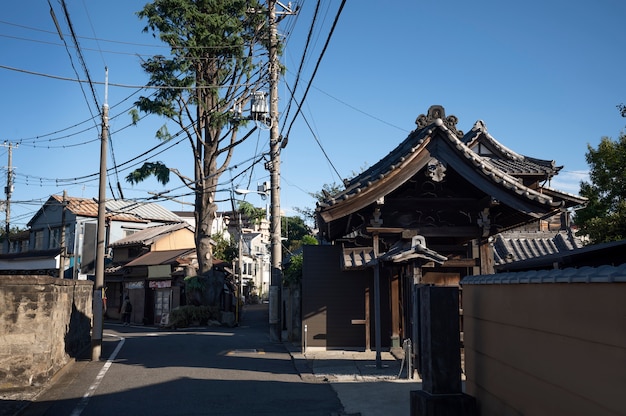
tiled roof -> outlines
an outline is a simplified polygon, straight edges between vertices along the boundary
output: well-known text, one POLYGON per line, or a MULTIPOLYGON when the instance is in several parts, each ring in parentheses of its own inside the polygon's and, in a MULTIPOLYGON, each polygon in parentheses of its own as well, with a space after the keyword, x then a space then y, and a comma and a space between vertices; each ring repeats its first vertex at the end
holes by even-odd
POLYGON ((147 228, 136 232, 126 237, 116 241, 110 244, 111 247, 117 247, 133 245, 150 245, 165 235, 186 228, 191 230, 191 227, 185 222, 181 223, 176 223, 160 225, 147 228))
MULTIPOLYGON (((183 221, 182 219, 170 211, 155 203, 140 202, 125 200, 107 200, 105 203, 107 219, 118 221, 137 222, 147 222, 151 221, 170 222, 179 222, 183 221)), ((98 201, 92 198, 82 198, 65 196, 65 202, 68 210, 78 216, 96 218, 98 215, 98 201)), ((52 195, 49 199, 63 204, 63 196, 57 195, 52 195)), ((41 211, 35 216, 40 214, 41 211)))
MULTIPOLYGON (((481 156, 475 152, 458 136, 459 132, 454 128, 449 127, 452 116, 445 118, 441 106, 432 106, 429 110, 429 117, 420 116, 418 126, 424 126, 410 133, 408 137, 386 156, 370 168, 346 183, 346 189, 338 194, 329 196, 318 205, 321 212, 367 191, 372 187, 394 175, 394 171, 399 170, 425 150, 427 146, 434 137, 440 138, 448 142, 473 168, 499 186, 514 192, 520 197, 550 207, 560 206, 561 201, 555 201, 552 196, 545 195, 524 185, 510 171, 524 171, 540 170, 545 161, 523 157, 498 144, 504 153, 510 155, 509 161, 500 165, 490 158, 481 156), (433 108, 439 111, 443 118, 432 119, 433 108)), ((583 202, 584 198, 576 197, 578 201, 583 202)), ((492 137, 493 143, 497 143, 492 137)))
POLYGON ((494 248, 494 263, 498 265, 565 252, 575 249, 583 247, 583 243, 580 239, 565 231, 537 231, 533 232, 525 231, 509 231, 495 235, 494 248))
POLYGON ((503 171, 514 176, 526 176, 530 175, 534 176, 538 175, 548 178, 556 175, 561 168, 556 166, 554 161, 534 158, 516 153, 499 142, 488 132, 485 122, 479 119, 474 125, 470 131, 460 140, 471 149, 503 171), (482 151, 483 147, 489 151, 482 151))
POLYGON ((180 249, 176 250, 170 250, 149 252, 133 260, 125 265, 125 267, 138 266, 151 266, 158 265, 175 264, 179 263, 179 259, 195 254, 195 249, 180 249))
POLYGON ((551 283, 605 283, 622 282, 626 283, 626 263, 619 266, 604 265, 597 267, 592 267, 588 266, 577 268, 554 269, 544 270, 537 270, 518 272, 509 272, 486 275, 470 276, 464 277, 461 281, 461 285, 496 284, 528 284, 551 283))

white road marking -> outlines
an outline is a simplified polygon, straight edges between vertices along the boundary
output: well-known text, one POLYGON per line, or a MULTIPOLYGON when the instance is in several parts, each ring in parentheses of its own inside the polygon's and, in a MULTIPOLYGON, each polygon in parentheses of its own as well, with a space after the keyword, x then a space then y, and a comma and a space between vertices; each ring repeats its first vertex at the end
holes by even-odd
MULTIPOLYGON (((120 341, 114 351, 104 365, 96 377, 94 381, 83 396, 78 404, 71 414, 71 416, 80 416, 86 407, 88 403, 90 398, 96 390, 119 352, 125 341, 125 337, 118 337, 120 341)), ((110 336, 117 337, 117 335, 105 334, 110 336)))

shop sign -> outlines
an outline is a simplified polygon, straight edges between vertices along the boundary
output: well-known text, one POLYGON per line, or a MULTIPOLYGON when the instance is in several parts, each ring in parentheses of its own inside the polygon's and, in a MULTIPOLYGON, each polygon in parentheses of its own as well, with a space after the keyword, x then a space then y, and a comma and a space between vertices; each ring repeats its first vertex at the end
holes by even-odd
POLYGON ((150 281, 149 283, 149 287, 152 288, 170 288, 171 286, 171 280, 166 280, 162 281, 150 281))

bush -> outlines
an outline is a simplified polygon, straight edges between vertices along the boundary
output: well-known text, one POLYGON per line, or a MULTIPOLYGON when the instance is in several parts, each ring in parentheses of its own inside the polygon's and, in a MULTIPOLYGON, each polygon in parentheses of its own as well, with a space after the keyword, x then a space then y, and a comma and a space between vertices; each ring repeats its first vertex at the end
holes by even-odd
POLYGON ((203 325, 207 325, 209 320, 219 320, 219 311, 217 308, 208 306, 185 305, 176 308, 171 311, 170 318, 170 325, 174 327, 187 327, 193 324, 203 325))

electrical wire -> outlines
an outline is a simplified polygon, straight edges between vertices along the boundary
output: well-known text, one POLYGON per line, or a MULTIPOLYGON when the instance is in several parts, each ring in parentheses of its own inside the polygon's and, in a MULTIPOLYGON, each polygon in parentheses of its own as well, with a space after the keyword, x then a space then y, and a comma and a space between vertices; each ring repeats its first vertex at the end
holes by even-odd
POLYGON ((335 29, 344 6, 345 6, 346 0, 342 0, 325 43, 321 53, 318 59, 308 84, 301 101, 297 107, 297 111, 288 128, 285 137, 288 138, 292 127, 301 111, 302 105, 305 101, 320 64, 329 44, 335 29))

